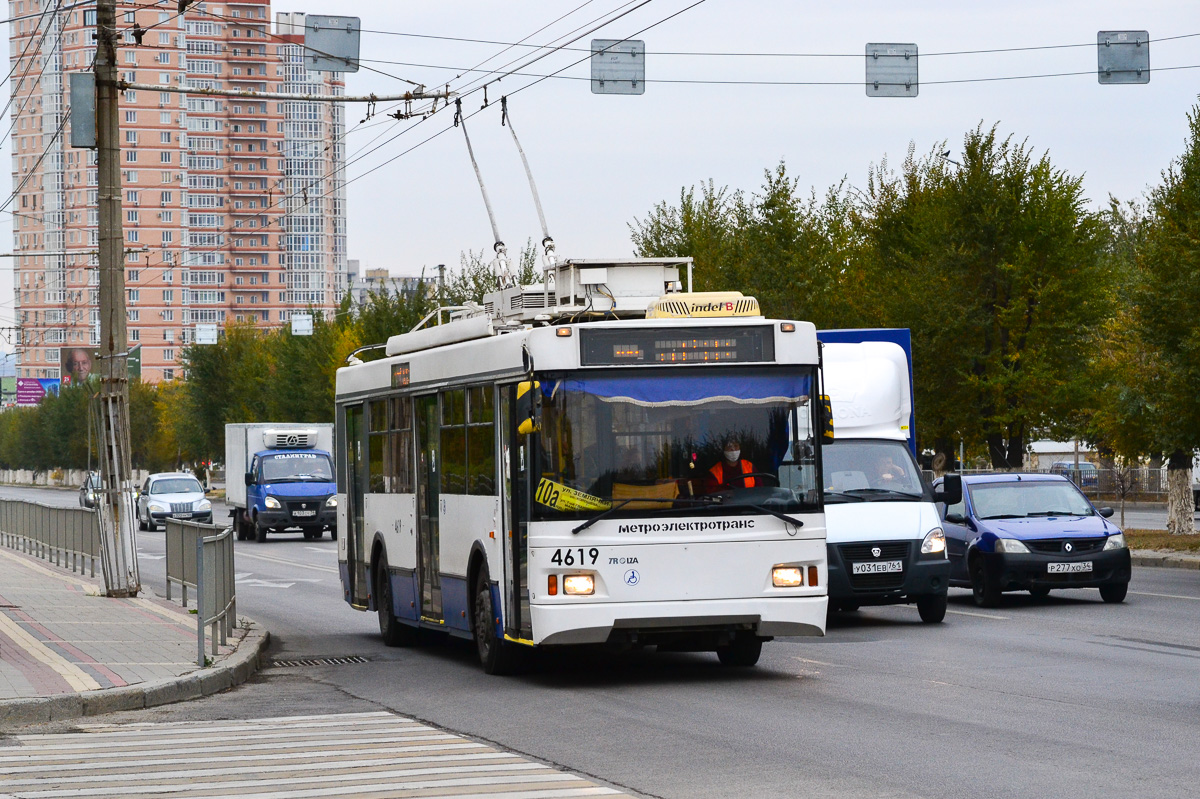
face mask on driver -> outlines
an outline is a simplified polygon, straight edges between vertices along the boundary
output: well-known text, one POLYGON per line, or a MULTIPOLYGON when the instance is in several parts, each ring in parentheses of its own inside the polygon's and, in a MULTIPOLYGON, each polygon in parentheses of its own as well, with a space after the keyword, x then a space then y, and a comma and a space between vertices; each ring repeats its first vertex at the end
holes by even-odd
POLYGON ((740 449, 733 450, 724 450, 724 456, 727 460, 731 462, 735 462, 739 460, 740 456, 740 449))

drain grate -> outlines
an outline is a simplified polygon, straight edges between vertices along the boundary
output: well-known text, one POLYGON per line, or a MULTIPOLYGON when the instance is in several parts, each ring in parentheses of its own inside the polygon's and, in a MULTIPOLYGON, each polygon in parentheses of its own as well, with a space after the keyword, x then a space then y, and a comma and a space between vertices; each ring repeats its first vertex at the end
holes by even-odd
POLYGON ((370 658, 356 655, 352 656, 283 660, 277 659, 272 661, 273 666, 283 668, 314 666, 345 665, 369 663, 370 658))

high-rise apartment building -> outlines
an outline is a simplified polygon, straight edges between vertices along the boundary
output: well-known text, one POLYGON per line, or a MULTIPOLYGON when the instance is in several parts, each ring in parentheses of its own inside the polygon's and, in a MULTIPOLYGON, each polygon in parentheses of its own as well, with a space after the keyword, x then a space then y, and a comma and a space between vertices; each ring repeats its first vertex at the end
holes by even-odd
MULTIPOLYGON (((344 112, 340 104, 129 90, 121 94, 120 121, 129 344, 141 344, 142 379, 153 382, 176 377, 180 350, 194 339, 196 325, 241 321, 278 327, 296 310, 334 308, 345 288, 344 112)), ((20 377, 58 377, 62 350, 98 346, 97 182, 95 151, 70 147, 69 72, 92 71, 96 9, 57 0, 10 0, 11 135, 13 144, 14 283, 20 377)), ((181 17, 171 5, 118 5, 118 67, 123 81, 165 87, 343 94, 341 76, 304 70, 303 15, 282 14, 273 30, 269 0, 193 4, 181 17)))

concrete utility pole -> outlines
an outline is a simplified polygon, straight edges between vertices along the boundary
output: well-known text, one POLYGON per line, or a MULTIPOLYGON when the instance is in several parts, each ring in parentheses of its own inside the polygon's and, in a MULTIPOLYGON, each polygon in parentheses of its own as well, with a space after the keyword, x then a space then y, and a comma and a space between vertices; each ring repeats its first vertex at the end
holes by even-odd
POLYGON ((124 254, 122 219, 118 75, 117 60, 116 0, 97 0, 97 54, 95 62, 96 92, 99 270, 101 389, 96 410, 104 501, 98 504, 101 515, 102 563, 107 593, 111 596, 135 596, 140 588, 135 538, 129 429, 124 254))

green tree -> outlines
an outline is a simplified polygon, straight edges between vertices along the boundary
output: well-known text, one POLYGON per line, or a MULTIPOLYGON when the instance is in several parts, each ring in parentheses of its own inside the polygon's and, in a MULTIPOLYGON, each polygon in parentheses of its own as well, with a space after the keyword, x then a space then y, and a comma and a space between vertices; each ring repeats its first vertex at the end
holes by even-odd
POLYGON ((962 166, 951 169, 935 150, 919 160, 911 149, 899 176, 880 168, 872 172, 868 229, 873 261, 867 269, 884 324, 910 328, 913 334, 916 399, 924 443, 952 457, 955 440, 985 444, 994 468, 1020 468, 1030 434, 1075 435, 1082 426, 1077 410, 1086 400, 1089 375, 1085 358, 1109 310, 1104 303, 1110 276, 1099 257, 1103 241, 1101 220, 1086 209, 1080 179, 1054 167, 1047 154, 1037 158, 1026 144, 997 139, 996 130, 979 127, 965 136, 962 166))
POLYGON ((1132 311, 1133 331, 1145 355, 1136 362, 1141 368, 1129 373, 1131 388, 1140 393, 1146 425, 1155 450, 1166 456, 1168 472, 1168 530, 1173 533, 1195 534, 1194 501, 1189 485, 1194 452, 1200 449, 1200 235, 1200 103, 1188 113, 1189 133, 1184 152, 1163 173, 1161 182, 1149 196, 1150 221, 1137 262, 1137 279, 1132 311))

